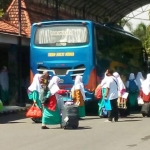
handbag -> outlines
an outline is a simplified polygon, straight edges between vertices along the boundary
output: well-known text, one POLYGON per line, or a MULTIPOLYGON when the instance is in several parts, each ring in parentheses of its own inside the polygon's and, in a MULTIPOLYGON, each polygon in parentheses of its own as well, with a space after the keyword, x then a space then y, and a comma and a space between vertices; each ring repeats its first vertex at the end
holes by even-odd
POLYGON ((40 108, 34 104, 33 104, 29 109, 26 114, 26 117, 31 118, 41 118, 42 116, 42 112, 40 108))
POLYGON ((142 98, 140 97, 137 98, 138 102, 138 105, 141 106, 145 103, 144 102, 142 98))
POLYGON ((111 105, 110 100, 106 100, 104 101, 105 109, 108 111, 112 110, 112 109, 111 105))
POLYGON ((99 100, 102 98, 102 87, 99 85, 98 85, 95 91, 95 97, 98 101, 99 100))
POLYGON ((118 103, 118 108, 121 109, 127 109, 127 104, 126 106, 127 99, 120 97, 119 97, 117 101, 118 103))

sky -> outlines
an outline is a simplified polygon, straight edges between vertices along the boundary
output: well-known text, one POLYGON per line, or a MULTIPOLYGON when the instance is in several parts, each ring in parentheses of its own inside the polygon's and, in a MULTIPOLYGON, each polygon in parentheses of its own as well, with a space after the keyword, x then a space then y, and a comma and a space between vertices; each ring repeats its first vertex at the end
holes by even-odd
MULTIPOLYGON (((132 17, 134 18, 129 20, 129 21, 132 25, 133 29, 135 29, 139 23, 143 22, 144 23, 147 25, 150 25, 149 15, 148 15, 150 8, 150 4, 146 5, 134 11, 126 16, 125 18, 132 17)), ((128 31, 130 30, 125 26, 124 25, 124 29, 128 31)))

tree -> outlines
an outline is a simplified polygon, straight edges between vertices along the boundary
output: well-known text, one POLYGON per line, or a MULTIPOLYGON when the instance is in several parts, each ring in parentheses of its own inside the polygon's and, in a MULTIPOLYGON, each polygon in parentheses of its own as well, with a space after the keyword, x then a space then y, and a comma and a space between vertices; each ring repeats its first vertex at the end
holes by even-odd
POLYGON ((141 22, 142 23, 138 24, 136 28, 132 33, 142 41, 143 46, 150 55, 150 26, 146 26, 145 24, 141 22))
POLYGON ((2 16, 10 4, 12 0, 0 0, 0 18, 2 16))
POLYGON ((119 24, 123 27, 126 26, 127 26, 128 29, 132 32, 133 31, 132 24, 132 23, 124 19, 122 19, 119 24))

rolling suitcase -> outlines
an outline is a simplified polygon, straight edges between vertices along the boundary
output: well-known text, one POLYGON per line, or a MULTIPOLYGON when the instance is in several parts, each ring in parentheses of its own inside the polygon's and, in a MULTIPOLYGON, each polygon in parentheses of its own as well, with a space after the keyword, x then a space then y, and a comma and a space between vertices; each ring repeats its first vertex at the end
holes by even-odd
POLYGON ((74 105, 64 105, 64 109, 62 111, 62 118, 61 127, 65 129, 67 128, 71 128, 70 127, 74 129, 78 128, 79 123, 78 114, 78 106, 74 105))
POLYGON ((144 103, 142 107, 141 112, 144 118, 146 116, 150 117, 150 103, 144 103))

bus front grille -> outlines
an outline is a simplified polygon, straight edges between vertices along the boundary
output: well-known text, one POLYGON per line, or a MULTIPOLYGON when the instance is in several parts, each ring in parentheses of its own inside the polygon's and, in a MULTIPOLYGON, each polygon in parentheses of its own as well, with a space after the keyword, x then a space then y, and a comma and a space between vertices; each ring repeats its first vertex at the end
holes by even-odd
POLYGON ((73 80, 75 76, 79 75, 83 76, 86 69, 84 65, 77 65, 79 66, 75 66, 74 68, 69 67, 63 68, 57 68, 51 67, 49 70, 47 67, 43 66, 39 66, 37 70, 38 70, 39 73, 41 73, 46 70, 49 72, 50 72, 54 75, 60 75, 64 76, 68 74, 72 77, 73 80))
POLYGON ((66 75, 66 72, 72 68, 67 67, 69 68, 51 68, 53 67, 49 68, 55 72, 55 75, 66 75))
POLYGON ((78 75, 82 75, 83 77, 84 72, 86 69, 84 65, 79 65, 75 67, 73 67, 75 68, 71 70, 72 72, 71 76, 74 77, 78 75))

